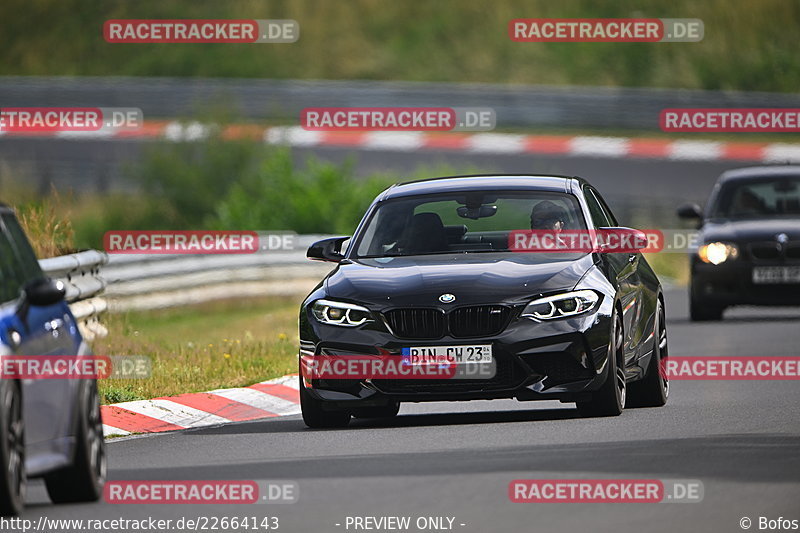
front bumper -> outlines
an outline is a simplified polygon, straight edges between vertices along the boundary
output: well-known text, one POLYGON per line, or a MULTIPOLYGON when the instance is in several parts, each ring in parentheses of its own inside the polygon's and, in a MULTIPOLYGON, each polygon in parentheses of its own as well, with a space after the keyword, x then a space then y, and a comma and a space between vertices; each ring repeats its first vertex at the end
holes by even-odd
POLYGON ((303 379, 308 393, 316 399, 328 402, 334 407, 355 407, 386 404, 391 401, 413 402, 511 398, 522 400, 554 399, 569 402, 585 399, 604 383, 613 302, 605 298, 592 312, 576 317, 539 323, 519 316, 520 308, 515 310, 507 327, 499 335, 482 338, 455 338, 449 335, 433 341, 398 339, 385 330, 364 328, 345 328, 321 324, 312 318, 301 315, 301 356, 326 355, 338 356, 387 354, 400 358, 403 347, 492 344, 497 373, 490 379, 388 379, 361 380, 303 379))
POLYGON ((727 306, 734 305, 780 305, 795 306, 800 305, 800 284, 754 284, 752 278, 754 267, 780 267, 793 265, 783 262, 755 262, 743 259, 727 261, 718 265, 706 264, 692 257, 691 280, 691 295, 694 302, 709 305, 727 306))

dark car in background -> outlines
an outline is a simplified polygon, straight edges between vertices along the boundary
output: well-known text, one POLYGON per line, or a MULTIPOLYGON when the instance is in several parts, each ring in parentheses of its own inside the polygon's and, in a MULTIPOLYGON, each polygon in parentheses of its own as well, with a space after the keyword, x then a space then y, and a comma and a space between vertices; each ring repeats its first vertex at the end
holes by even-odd
POLYGON ((310 258, 338 263, 336 267, 302 303, 299 329, 301 358, 387 354, 398 357, 415 350, 444 350, 467 346, 486 354, 496 368, 491 379, 436 380, 412 379, 319 379, 304 374, 301 363, 300 392, 303 419, 309 427, 334 427, 348 424, 352 416, 362 418, 395 416, 401 402, 446 401, 506 398, 575 402, 583 416, 619 416, 624 406, 663 406, 670 387, 659 371, 660 360, 667 355, 666 323, 660 282, 640 252, 608 253, 595 251, 521 252, 509 249, 510 232, 549 223, 572 230, 619 229, 617 221, 596 189, 580 178, 555 176, 453 176, 395 185, 377 196, 352 237, 331 238, 314 244, 307 253, 310 258))
POLYGON ((800 166, 747 167, 729 171, 720 176, 703 210, 696 204, 687 204, 677 209, 680 217, 698 221, 698 248, 690 254, 691 281, 690 286, 690 318, 695 321, 720 320, 726 308, 737 305, 800 305, 800 166))
MULTIPOLYGON (((23 508, 27 478, 43 477, 48 494, 55 503, 93 501, 101 497, 106 477, 106 459, 97 385, 94 379, 15 378, 4 374, 0 379, 0 516, 19 514, 23 508)), ((66 357, 90 355, 90 350, 82 338, 65 298, 64 284, 45 278, 30 244, 12 210, 0 203, 0 362, 8 356, 62 356, 66 357)))

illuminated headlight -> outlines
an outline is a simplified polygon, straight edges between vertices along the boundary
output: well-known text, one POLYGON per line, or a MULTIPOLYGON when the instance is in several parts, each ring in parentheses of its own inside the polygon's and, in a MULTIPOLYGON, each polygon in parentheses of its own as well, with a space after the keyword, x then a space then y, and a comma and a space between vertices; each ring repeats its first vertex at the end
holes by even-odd
POLYGON ((591 309, 596 305, 600 298, 596 292, 589 290, 580 290, 537 299, 529 303, 523 311, 521 316, 535 320, 548 320, 579 315, 591 309))
POLYGON ((372 320, 370 312, 367 308, 353 304, 342 302, 329 301, 323 299, 315 302, 312 306, 312 312, 315 318, 319 321, 326 324, 349 327, 353 327, 361 325, 372 320))
POLYGON ((738 257, 739 251, 736 245, 727 243, 717 242, 713 242, 701 246, 697 252, 699 257, 703 262, 718 265, 729 259, 734 259, 738 257))

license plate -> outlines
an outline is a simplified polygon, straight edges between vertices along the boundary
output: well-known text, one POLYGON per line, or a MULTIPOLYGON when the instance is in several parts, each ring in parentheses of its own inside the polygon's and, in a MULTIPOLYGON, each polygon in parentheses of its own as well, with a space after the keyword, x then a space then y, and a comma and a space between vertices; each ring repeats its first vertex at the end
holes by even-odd
POLYGON ((460 345, 458 346, 443 346, 409 347, 402 349, 402 353, 403 359, 413 365, 440 364, 459 364, 482 363, 491 363, 493 359, 491 345, 460 345))
POLYGON ((754 284, 789 284, 800 283, 800 266, 794 266, 790 267, 754 267, 752 274, 752 280, 754 284))

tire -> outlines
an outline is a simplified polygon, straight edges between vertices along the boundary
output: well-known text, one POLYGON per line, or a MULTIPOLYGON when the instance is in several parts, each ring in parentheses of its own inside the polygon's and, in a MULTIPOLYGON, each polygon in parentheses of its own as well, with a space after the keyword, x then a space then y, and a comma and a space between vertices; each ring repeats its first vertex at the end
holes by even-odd
POLYGON ((350 414, 355 418, 359 419, 380 418, 393 418, 399 413, 400 403, 396 401, 393 401, 385 406, 367 407, 352 409, 350 414))
POLYGON ((725 307, 723 306, 705 303, 701 302, 693 295, 693 290, 690 294, 690 306, 689 313, 691 321, 717 321, 722 320, 723 314, 725 307))
POLYGON ((323 428, 342 428, 349 425, 351 417, 350 413, 342 410, 326 410, 322 407, 323 402, 312 397, 307 391, 304 384, 304 379, 301 374, 299 377, 300 383, 300 401, 303 420, 308 427, 316 429, 323 428))
POLYGON ((659 407, 666 404, 669 394, 669 382, 661 368, 662 363, 668 356, 667 331, 664 307, 659 300, 656 316, 655 327, 655 343, 653 352, 644 377, 642 380, 630 384, 628 396, 628 407, 659 407))
POLYGON ((627 391, 627 386, 624 373, 624 333, 620 315, 615 311, 612 320, 613 325, 610 337, 607 362, 608 370, 605 381, 601 387, 593 393, 589 401, 576 402, 577 408, 581 416, 586 417, 617 416, 621 414, 625 406, 627 391))
POLYGON ((75 424, 76 432, 75 456, 71 465, 45 476, 45 483, 48 494, 54 503, 68 503, 97 501, 102 495, 106 479, 107 463, 99 401, 96 382, 91 380, 84 380, 79 385, 75 424))
POLYGON ((24 507, 24 503, 27 481, 25 465, 24 426, 21 391, 19 382, 3 378, 0 382, 0 516, 13 516, 21 514, 24 507))

